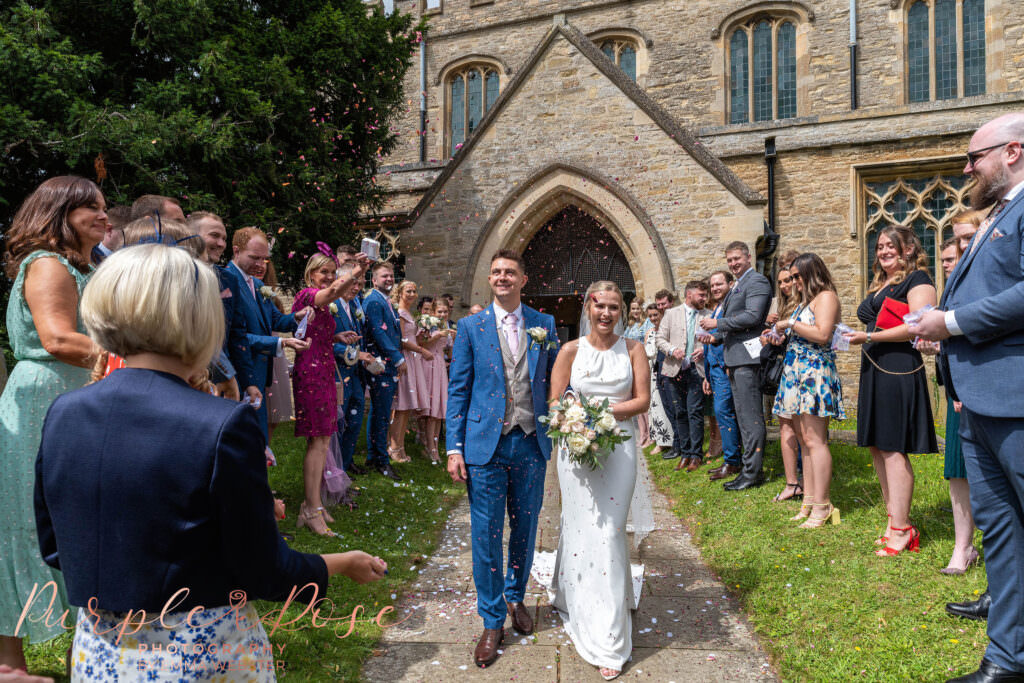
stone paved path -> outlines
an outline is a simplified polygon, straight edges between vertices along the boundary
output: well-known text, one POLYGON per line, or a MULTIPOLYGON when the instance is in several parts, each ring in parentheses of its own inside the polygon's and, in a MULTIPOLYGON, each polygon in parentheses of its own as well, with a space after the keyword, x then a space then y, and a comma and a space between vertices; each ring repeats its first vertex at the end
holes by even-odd
MULTIPOLYGON (((364 680, 376 682, 521 681, 525 683, 603 681, 594 668, 579 657, 562 629, 560 618, 550 609, 545 591, 531 577, 526 603, 537 621, 533 637, 521 636, 507 622, 503 652, 496 663, 483 671, 472 664, 472 654, 483 624, 477 614, 472 575, 468 500, 464 498, 452 512, 435 555, 423 563, 418 580, 395 606, 403 622, 385 631, 378 655, 364 666, 364 680)), ((705 565, 663 496, 655 491, 654 510, 658 527, 634 554, 633 561, 645 563, 644 587, 638 610, 634 613, 633 656, 620 679, 671 682, 776 680, 766 659, 733 599, 705 565)), ((537 542, 539 550, 556 550, 559 531, 560 499, 554 461, 549 468, 537 542)))

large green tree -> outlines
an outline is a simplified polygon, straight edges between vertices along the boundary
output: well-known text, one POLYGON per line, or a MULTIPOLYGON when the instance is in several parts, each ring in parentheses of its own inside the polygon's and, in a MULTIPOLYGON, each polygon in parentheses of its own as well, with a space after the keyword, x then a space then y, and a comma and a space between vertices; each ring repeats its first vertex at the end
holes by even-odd
POLYGON ((18 205, 41 180, 56 174, 75 173, 100 180, 109 203, 126 203, 144 192, 180 197, 186 210, 206 209, 221 213, 232 228, 256 224, 276 237, 276 260, 293 282, 319 239, 333 245, 349 237, 359 210, 380 205, 380 194, 374 179, 379 159, 393 149, 396 139, 390 126, 405 104, 401 87, 421 30, 409 15, 384 13, 357 0, 19 0, 0 9, 0 226, 7 225, 18 205))

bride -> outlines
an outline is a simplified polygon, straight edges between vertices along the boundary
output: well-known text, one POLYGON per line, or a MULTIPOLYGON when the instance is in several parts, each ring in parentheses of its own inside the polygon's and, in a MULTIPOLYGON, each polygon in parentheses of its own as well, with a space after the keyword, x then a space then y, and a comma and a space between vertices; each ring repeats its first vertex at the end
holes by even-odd
MULTIPOLYGON (((618 677, 632 650, 631 610, 635 605, 626 531, 627 519, 637 474, 635 437, 619 445, 604 458, 603 468, 592 470, 569 460, 566 449, 560 448, 557 463, 562 505, 561 532, 551 586, 553 606, 561 613, 565 627, 581 657, 598 668, 606 681, 618 677)), ((623 314, 624 302, 620 289, 611 281, 597 281, 588 288, 584 301, 584 321, 589 323, 589 332, 562 347, 552 371, 550 400, 560 399, 567 387, 587 397, 608 398, 619 427, 632 437, 634 417, 648 410, 650 395, 649 363, 642 344, 615 334, 623 314)))

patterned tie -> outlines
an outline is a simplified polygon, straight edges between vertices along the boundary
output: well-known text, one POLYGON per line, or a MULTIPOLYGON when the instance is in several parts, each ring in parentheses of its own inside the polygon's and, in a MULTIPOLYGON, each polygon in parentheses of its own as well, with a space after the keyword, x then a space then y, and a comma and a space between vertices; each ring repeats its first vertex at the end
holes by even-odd
POLYGON ((1004 198, 995 204, 989 214, 982 222, 971 246, 970 254, 974 252, 982 241, 986 238, 989 230, 998 215, 1008 203, 1008 200, 1004 198))
POLYGON ((686 355, 688 359, 693 351, 696 312, 695 310, 689 309, 687 312, 686 335, 686 355))
POLYGON ((246 278, 247 283, 254 300, 256 300, 256 294, 254 284, 254 280, 252 276, 247 275, 246 278))
POLYGON ((503 325, 510 352, 513 357, 518 355, 519 343, 518 317, 513 313, 508 313, 503 318, 503 325))

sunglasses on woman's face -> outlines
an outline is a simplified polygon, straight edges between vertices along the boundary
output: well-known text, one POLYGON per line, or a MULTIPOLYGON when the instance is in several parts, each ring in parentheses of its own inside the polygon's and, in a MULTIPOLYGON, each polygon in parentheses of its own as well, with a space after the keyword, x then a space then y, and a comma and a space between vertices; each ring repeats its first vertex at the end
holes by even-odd
POLYGON ((796 280, 802 279, 799 273, 794 273, 791 275, 791 279, 796 280))

